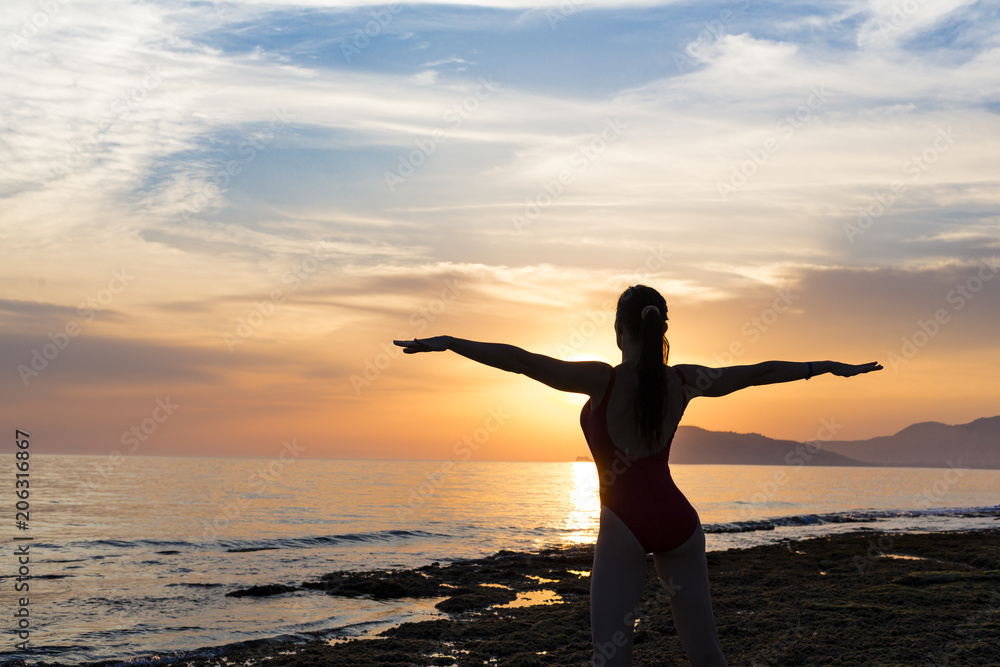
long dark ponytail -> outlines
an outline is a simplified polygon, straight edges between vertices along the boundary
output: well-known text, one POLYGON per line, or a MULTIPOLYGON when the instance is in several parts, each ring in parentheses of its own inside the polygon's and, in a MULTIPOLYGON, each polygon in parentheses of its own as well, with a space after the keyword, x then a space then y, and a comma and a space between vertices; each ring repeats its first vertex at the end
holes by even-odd
POLYGON ((641 341, 638 360, 638 384, 634 404, 640 442, 652 451, 662 438, 662 424, 666 411, 667 402, 665 379, 669 346, 664 333, 667 309, 665 300, 655 289, 642 285, 637 285, 625 291, 619 299, 618 316, 623 328, 641 341))

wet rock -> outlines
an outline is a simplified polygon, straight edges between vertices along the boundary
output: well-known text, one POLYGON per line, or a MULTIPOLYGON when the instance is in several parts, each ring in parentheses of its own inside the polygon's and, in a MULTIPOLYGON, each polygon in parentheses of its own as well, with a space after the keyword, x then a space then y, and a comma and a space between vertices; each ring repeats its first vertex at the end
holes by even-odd
POLYGON ((263 597, 276 595, 300 590, 296 587, 279 584, 271 584, 265 585, 254 586, 248 589, 242 589, 226 593, 226 597, 263 597))
POLYGON ((302 588, 324 591, 328 594, 346 597, 369 597, 379 600, 405 598, 439 597, 446 594, 440 583, 412 571, 390 571, 386 572, 338 572, 322 575, 320 582, 303 582, 302 588))
POLYGON ((506 589, 490 587, 478 587, 457 590, 453 592, 449 598, 436 604, 435 608, 448 613, 459 613, 479 609, 484 609, 488 607, 513 601, 517 596, 515 591, 506 589))

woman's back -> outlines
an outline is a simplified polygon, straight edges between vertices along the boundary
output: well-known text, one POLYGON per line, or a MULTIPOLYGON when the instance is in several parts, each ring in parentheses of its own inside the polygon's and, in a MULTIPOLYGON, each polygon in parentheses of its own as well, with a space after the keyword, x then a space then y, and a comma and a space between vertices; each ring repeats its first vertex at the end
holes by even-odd
POLYGON ((599 403, 592 408, 584 406, 581 412, 581 425, 596 465, 599 479, 601 504, 614 513, 632 533, 645 553, 667 552, 685 542, 697 530, 698 520, 697 513, 674 483, 668 466, 669 443, 683 410, 680 387, 681 382, 675 369, 666 372, 668 413, 664 416, 662 441, 652 454, 639 444, 634 406, 635 389, 639 382, 634 369, 624 365, 612 369, 608 385, 599 403), (611 429, 613 417, 617 428, 617 442, 611 429))
MULTIPOLYGON (((648 456, 657 453, 669 445, 684 412, 685 404, 681 378, 673 367, 665 366, 665 386, 666 408, 662 424, 662 436, 660 442, 654 443, 651 449, 641 443, 635 409, 636 391, 639 383, 639 379, 636 366, 631 363, 624 363, 614 368, 614 382, 611 393, 607 401, 606 417, 608 434, 613 444, 622 451, 632 456, 648 456)), ((592 402, 592 408, 597 405, 592 402)))

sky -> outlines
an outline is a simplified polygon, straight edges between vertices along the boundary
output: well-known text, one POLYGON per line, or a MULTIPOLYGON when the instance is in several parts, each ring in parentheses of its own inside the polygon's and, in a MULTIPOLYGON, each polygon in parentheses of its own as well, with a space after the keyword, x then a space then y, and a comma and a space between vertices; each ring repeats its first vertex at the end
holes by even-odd
POLYGON ((0 11, 0 390, 0 423, 32 433, 33 453, 276 457, 293 445, 304 457, 569 461, 588 453, 577 418, 585 396, 559 392, 448 353, 404 356, 391 340, 442 334, 514 345, 564 359, 620 360, 612 327, 616 297, 632 283, 656 286, 669 302, 671 362, 726 366, 771 360, 881 361, 885 371, 850 379, 828 376, 692 402, 682 424, 799 440, 850 440, 892 434, 917 421, 960 423, 1000 414, 1000 251, 1000 35, 997 3, 923 0, 790 2, 572 2, 528 6, 515 2, 370 5, 288 0, 5 0, 0 11))

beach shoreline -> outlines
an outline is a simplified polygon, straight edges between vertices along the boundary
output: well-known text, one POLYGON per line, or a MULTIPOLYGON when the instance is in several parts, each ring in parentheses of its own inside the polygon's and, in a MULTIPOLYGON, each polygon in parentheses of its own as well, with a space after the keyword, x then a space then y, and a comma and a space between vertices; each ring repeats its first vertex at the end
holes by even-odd
MULTIPOLYGON (((1000 529, 928 533, 892 533, 868 530, 708 553, 714 608, 722 646, 731 665, 998 665, 1000 659, 1000 534, 1000 529)), ((400 624, 367 636, 331 642, 336 633, 325 632, 303 642, 302 637, 249 642, 145 660, 88 662, 83 667, 147 664, 167 664, 200 667, 228 665, 458 665, 590 665, 589 580, 594 545, 542 549, 535 553, 501 551, 489 557, 401 570, 332 573, 303 586, 322 593, 390 599, 412 597, 435 603, 448 617, 400 624)), ((649 555, 648 580, 638 612, 633 665, 688 664, 670 617, 668 592, 657 582, 649 555)))

